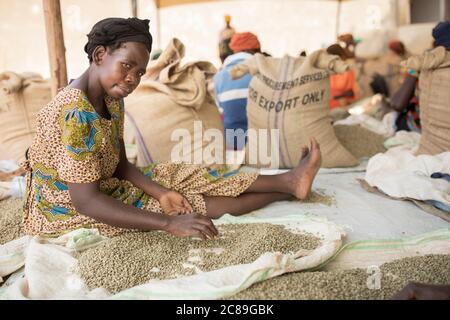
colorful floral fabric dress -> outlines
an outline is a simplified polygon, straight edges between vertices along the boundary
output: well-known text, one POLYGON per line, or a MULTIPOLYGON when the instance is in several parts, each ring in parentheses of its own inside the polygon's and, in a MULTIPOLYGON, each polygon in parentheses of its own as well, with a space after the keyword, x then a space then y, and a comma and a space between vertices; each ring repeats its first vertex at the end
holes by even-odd
MULTIPOLYGON (((144 210, 161 213, 163 212, 158 201, 127 181, 118 179, 113 176, 119 162, 120 144, 124 129, 124 107, 122 101, 106 96, 105 102, 112 119, 108 120, 98 115, 83 91, 66 86, 39 114, 36 135, 28 153, 27 193, 24 208, 24 229, 29 234, 38 234, 50 236, 56 236, 81 227, 98 228, 102 234, 109 236, 120 234, 128 230, 107 225, 77 212, 72 203, 69 193, 67 183, 88 183, 100 181, 100 190, 120 201, 144 210)), ((155 164, 141 169, 146 176, 169 189, 179 192, 185 196, 198 214, 206 214, 206 205, 203 196, 225 196, 236 197, 246 190, 257 178, 257 174, 222 170, 211 170, 199 165, 171 164, 155 164)))

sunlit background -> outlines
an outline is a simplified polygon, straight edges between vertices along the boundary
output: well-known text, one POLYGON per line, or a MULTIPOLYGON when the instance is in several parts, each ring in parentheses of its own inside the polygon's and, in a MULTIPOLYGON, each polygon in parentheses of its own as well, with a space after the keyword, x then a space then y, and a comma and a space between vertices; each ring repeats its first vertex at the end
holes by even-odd
MULTIPOLYGON (((431 30, 435 23, 443 18, 420 9, 421 3, 433 4, 440 7, 447 2, 439 0, 416 1, 415 14, 411 12, 411 2, 407 0, 350 0, 346 1, 324 0, 251 0, 205 1, 186 4, 157 7, 155 0, 136 0, 138 17, 151 19, 150 26, 154 39, 154 49, 164 47, 172 37, 178 37, 186 46, 186 61, 199 60, 209 60, 219 67, 218 46, 219 33, 224 27, 224 14, 232 15, 231 25, 239 32, 250 31, 258 35, 262 45, 262 49, 274 56, 297 55, 303 50, 309 52, 327 46, 335 41, 337 33, 350 32, 370 45, 370 39, 374 37, 388 41, 394 38, 401 39, 412 53, 419 53, 431 44, 431 30), (416 21, 411 21, 411 17, 416 17, 416 21)), ((42 74, 45 78, 50 76, 42 4, 42 0, 0 0, 0 70, 10 70, 16 72, 32 71, 42 74)), ((132 17, 132 0, 61 0, 61 9, 65 40, 67 64, 69 78, 77 77, 87 66, 87 59, 83 49, 87 34, 95 22, 106 17, 132 17)), ((159 1, 172 4, 179 1, 159 1)))

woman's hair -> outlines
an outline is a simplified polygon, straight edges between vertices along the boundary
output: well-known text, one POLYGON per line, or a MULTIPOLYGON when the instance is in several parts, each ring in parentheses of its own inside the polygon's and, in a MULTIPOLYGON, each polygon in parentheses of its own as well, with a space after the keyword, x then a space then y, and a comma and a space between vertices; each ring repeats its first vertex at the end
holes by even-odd
POLYGON ((92 62, 92 55, 97 46, 105 46, 112 50, 117 50, 124 42, 139 42, 144 44, 149 52, 151 52, 152 42, 152 37, 149 31, 149 19, 127 18, 107 18, 96 23, 88 35, 88 41, 85 46, 84 49, 88 56, 90 62, 92 62))

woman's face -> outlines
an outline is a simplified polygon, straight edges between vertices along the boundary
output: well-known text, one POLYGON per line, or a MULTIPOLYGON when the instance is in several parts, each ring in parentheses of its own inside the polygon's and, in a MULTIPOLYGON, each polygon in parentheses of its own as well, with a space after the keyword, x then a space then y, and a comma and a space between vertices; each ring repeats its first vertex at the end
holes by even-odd
POLYGON ((101 60, 102 62, 99 66, 99 76, 100 82, 106 94, 116 99, 121 99, 129 95, 139 84, 142 76, 145 74, 147 65, 149 60, 149 52, 144 44, 137 42, 127 42, 122 44, 120 48, 112 51, 108 49, 103 56, 101 60))

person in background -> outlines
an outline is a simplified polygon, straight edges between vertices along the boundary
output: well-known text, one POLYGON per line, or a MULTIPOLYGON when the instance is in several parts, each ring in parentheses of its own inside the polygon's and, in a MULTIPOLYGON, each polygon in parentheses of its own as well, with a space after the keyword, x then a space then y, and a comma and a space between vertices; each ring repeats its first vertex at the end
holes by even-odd
POLYGON ((392 96, 400 87, 407 74, 407 70, 400 66, 400 62, 408 58, 409 55, 404 44, 398 40, 391 40, 388 44, 387 49, 388 49, 387 53, 380 57, 375 59, 366 59, 363 63, 361 71, 368 76, 368 83, 370 90, 365 94, 380 94, 387 98, 392 96))
POLYGON ((403 130, 408 131, 421 132, 420 115, 418 90, 418 74, 413 70, 408 70, 408 73, 399 89, 393 94, 390 100, 390 107, 399 113, 396 122, 397 131, 403 130))
POLYGON ((355 58, 355 47, 357 43, 354 38, 352 34, 348 33, 349 34, 344 34, 340 35, 337 39, 339 44, 344 50, 347 57, 348 58, 355 58))
MULTIPOLYGON (((348 105, 357 100, 359 96, 357 84, 354 71, 350 69, 345 72, 340 74, 332 74, 330 77, 330 88, 331 92, 330 105, 331 108, 343 107, 348 105)), ((348 59, 346 51, 338 44, 334 44, 329 46, 326 51, 330 54, 337 55, 344 61, 348 59)))
POLYGON ((227 57, 224 62, 223 67, 213 78, 216 99, 219 106, 223 112, 224 125, 225 133, 229 133, 233 132, 235 134, 226 134, 227 149, 240 150, 244 148, 245 144, 245 133, 247 130, 247 116, 246 111, 248 88, 252 77, 248 74, 239 79, 232 80, 229 74, 229 70, 237 64, 251 58, 253 54, 261 52, 260 43, 256 35, 249 32, 237 33, 231 38, 230 47, 233 51, 233 55, 227 57))
POLYGON ((229 44, 233 35, 235 34, 235 30, 230 24, 231 20, 231 16, 229 15, 225 15, 225 23, 226 25, 224 29, 220 32, 219 41, 219 54, 222 64, 226 58, 227 56, 234 54, 229 46, 229 44))
MULTIPOLYGON (((391 108, 400 113, 399 114, 396 121, 397 131, 403 130, 410 131, 421 132, 419 94, 420 90, 418 78, 419 77, 418 73, 413 70, 408 70, 408 73, 399 89, 395 92, 390 100, 390 104, 391 108)), ((433 30, 432 35, 434 39, 433 47, 442 46, 449 50, 450 50, 450 22, 445 21, 437 24, 433 30)))
POLYGON ((407 58, 407 53, 406 49, 404 45, 401 41, 397 40, 391 40, 388 45, 390 52, 394 54, 395 56, 399 57, 400 60, 405 60, 403 59, 407 58))
POLYGON ((382 60, 385 63, 386 69, 382 76, 385 83, 384 85, 387 89, 377 89, 375 82, 377 81, 373 81, 372 86, 374 93, 381 93, 387 97, 388 97, 397 91, 400 87, 407 75, 407 69, 400 66, 400 62, 408 58, 409 56, 405 46, 401 41, 397 40, 391 40, 388 45, 388 52, 382 60))

